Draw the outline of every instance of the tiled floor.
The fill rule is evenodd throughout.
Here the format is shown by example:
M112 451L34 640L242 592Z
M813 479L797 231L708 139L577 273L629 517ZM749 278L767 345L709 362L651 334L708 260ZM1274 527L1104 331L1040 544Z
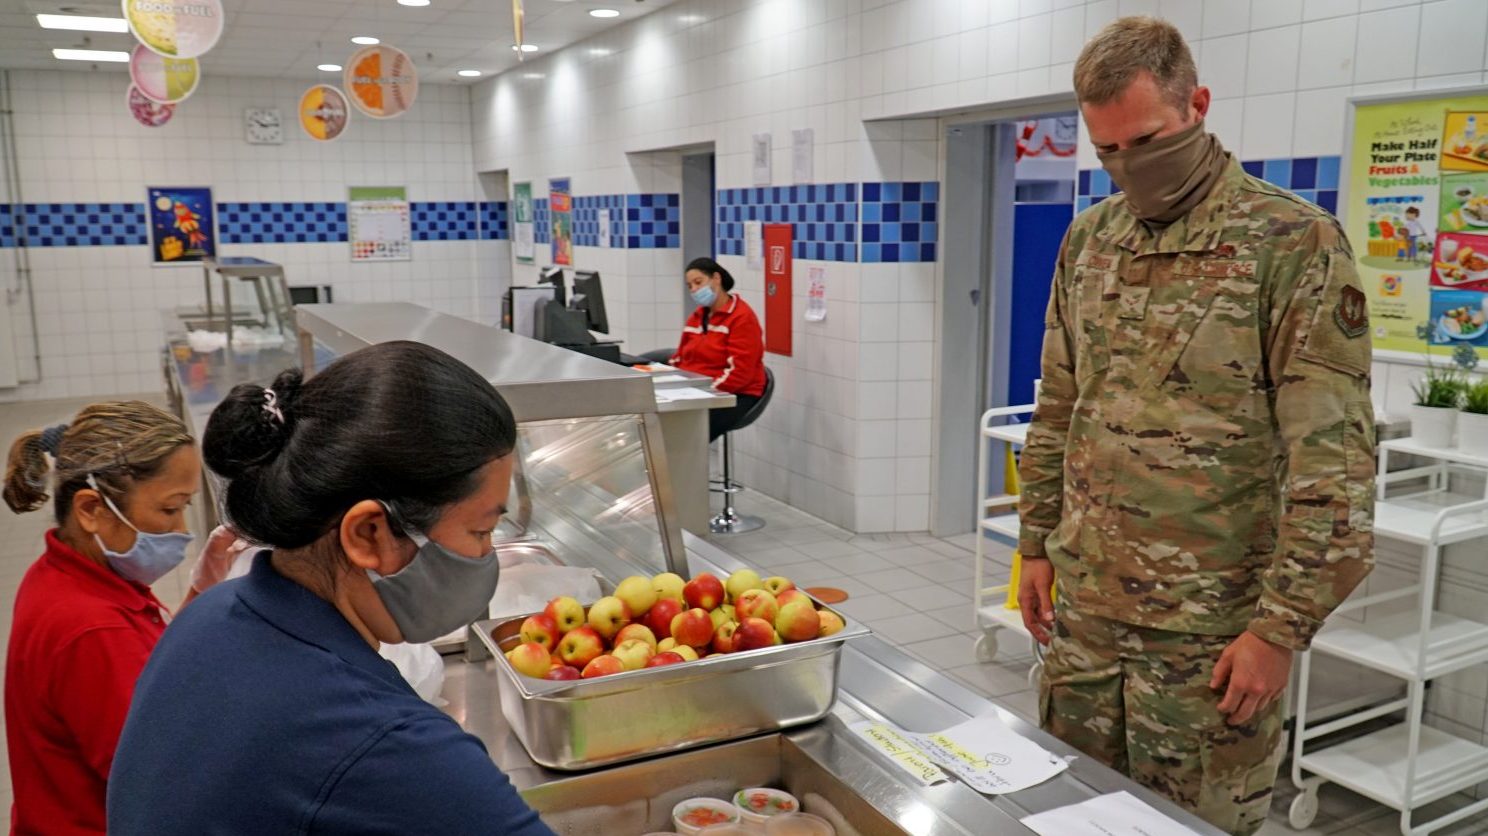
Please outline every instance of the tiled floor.
M757 493L742 495L740 507L769 521L764 530L715 540L759 567L783 574L804 585L840 587L852 596L842 609L872 626L877 635L1027 718L1034 719L1036 695L1027 682L1032 650L1009 637L1001 641L1001 656L992 663L977 663L972 648L977 635L972 612L973 535L939 539L924 535L854 535ZM1325 787L1316 824L1306 832L1293 831L1286 823L1286 810L1296 792L1284 774L1277 790L1277 801L1262 836L1321 836L1384 836L1398 832L1398 815L1338 787ZM42 510L19 517L0 507L0 626L8 642L13 596L23 574L39 552L42 534L50 524L50 514ZM69 419L82 402L48 402L0 406L0 450L23 430ZM180 602L186 588L185 571L180 569L154 586L157 596L170 607ZM989 546L988 584L1006 582L1012 552L1002 545ZM1470 822L1436 832L1445 836L1488 835L1488 823ZM0 811L10 806L9 761L0 758ZM1450 798L1426 810L1427 816L1461 803ZM6 646L0 641L0 661Z

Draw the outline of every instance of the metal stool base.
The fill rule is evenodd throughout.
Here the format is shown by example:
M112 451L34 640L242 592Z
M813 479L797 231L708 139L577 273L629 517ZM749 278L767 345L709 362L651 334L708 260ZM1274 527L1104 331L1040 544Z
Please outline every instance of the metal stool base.
M765 521L757 516L721 513L710 519L709 529L712 534L719 535L742 534L760 529L765 526Z

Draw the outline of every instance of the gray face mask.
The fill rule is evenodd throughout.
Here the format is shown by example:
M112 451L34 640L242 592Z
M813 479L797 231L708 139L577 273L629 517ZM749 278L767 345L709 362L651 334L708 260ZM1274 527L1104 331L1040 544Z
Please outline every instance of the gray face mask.
M451 551L411 528L398 522L419 548L409 564L392 576L381 576L369 570L374 588L407 642L418 643L429 642L486 616L498 582L500 564L494 550L478 558L465 557ZM389 509L390 519L399 519Z

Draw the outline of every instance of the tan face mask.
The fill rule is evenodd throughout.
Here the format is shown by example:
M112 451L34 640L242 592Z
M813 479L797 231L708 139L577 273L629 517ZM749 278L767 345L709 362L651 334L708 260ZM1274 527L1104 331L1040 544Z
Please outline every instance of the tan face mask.
M1226 162L1226 154L1219 140L1205 130L1201 120L1193 126L1173 135L1120 151L1098 152L1098 157L1114 183L1126 194L1129 207L1138 218L1154 224L1169 224L1185 215L1206 197L1223 174Z

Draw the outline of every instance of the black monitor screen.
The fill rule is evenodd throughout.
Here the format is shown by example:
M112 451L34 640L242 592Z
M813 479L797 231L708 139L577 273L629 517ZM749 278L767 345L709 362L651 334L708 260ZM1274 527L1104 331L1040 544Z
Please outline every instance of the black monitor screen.
M538 280L538 284L550 284L556 287L556 298L561 303L566 301L564 272L561 267L551 266L542 269Z
M579 271L574 274L574 289L573 307L585 310L589 329L602 333L609 333L608 321L605 306L601 281L599 273L594 271Z

